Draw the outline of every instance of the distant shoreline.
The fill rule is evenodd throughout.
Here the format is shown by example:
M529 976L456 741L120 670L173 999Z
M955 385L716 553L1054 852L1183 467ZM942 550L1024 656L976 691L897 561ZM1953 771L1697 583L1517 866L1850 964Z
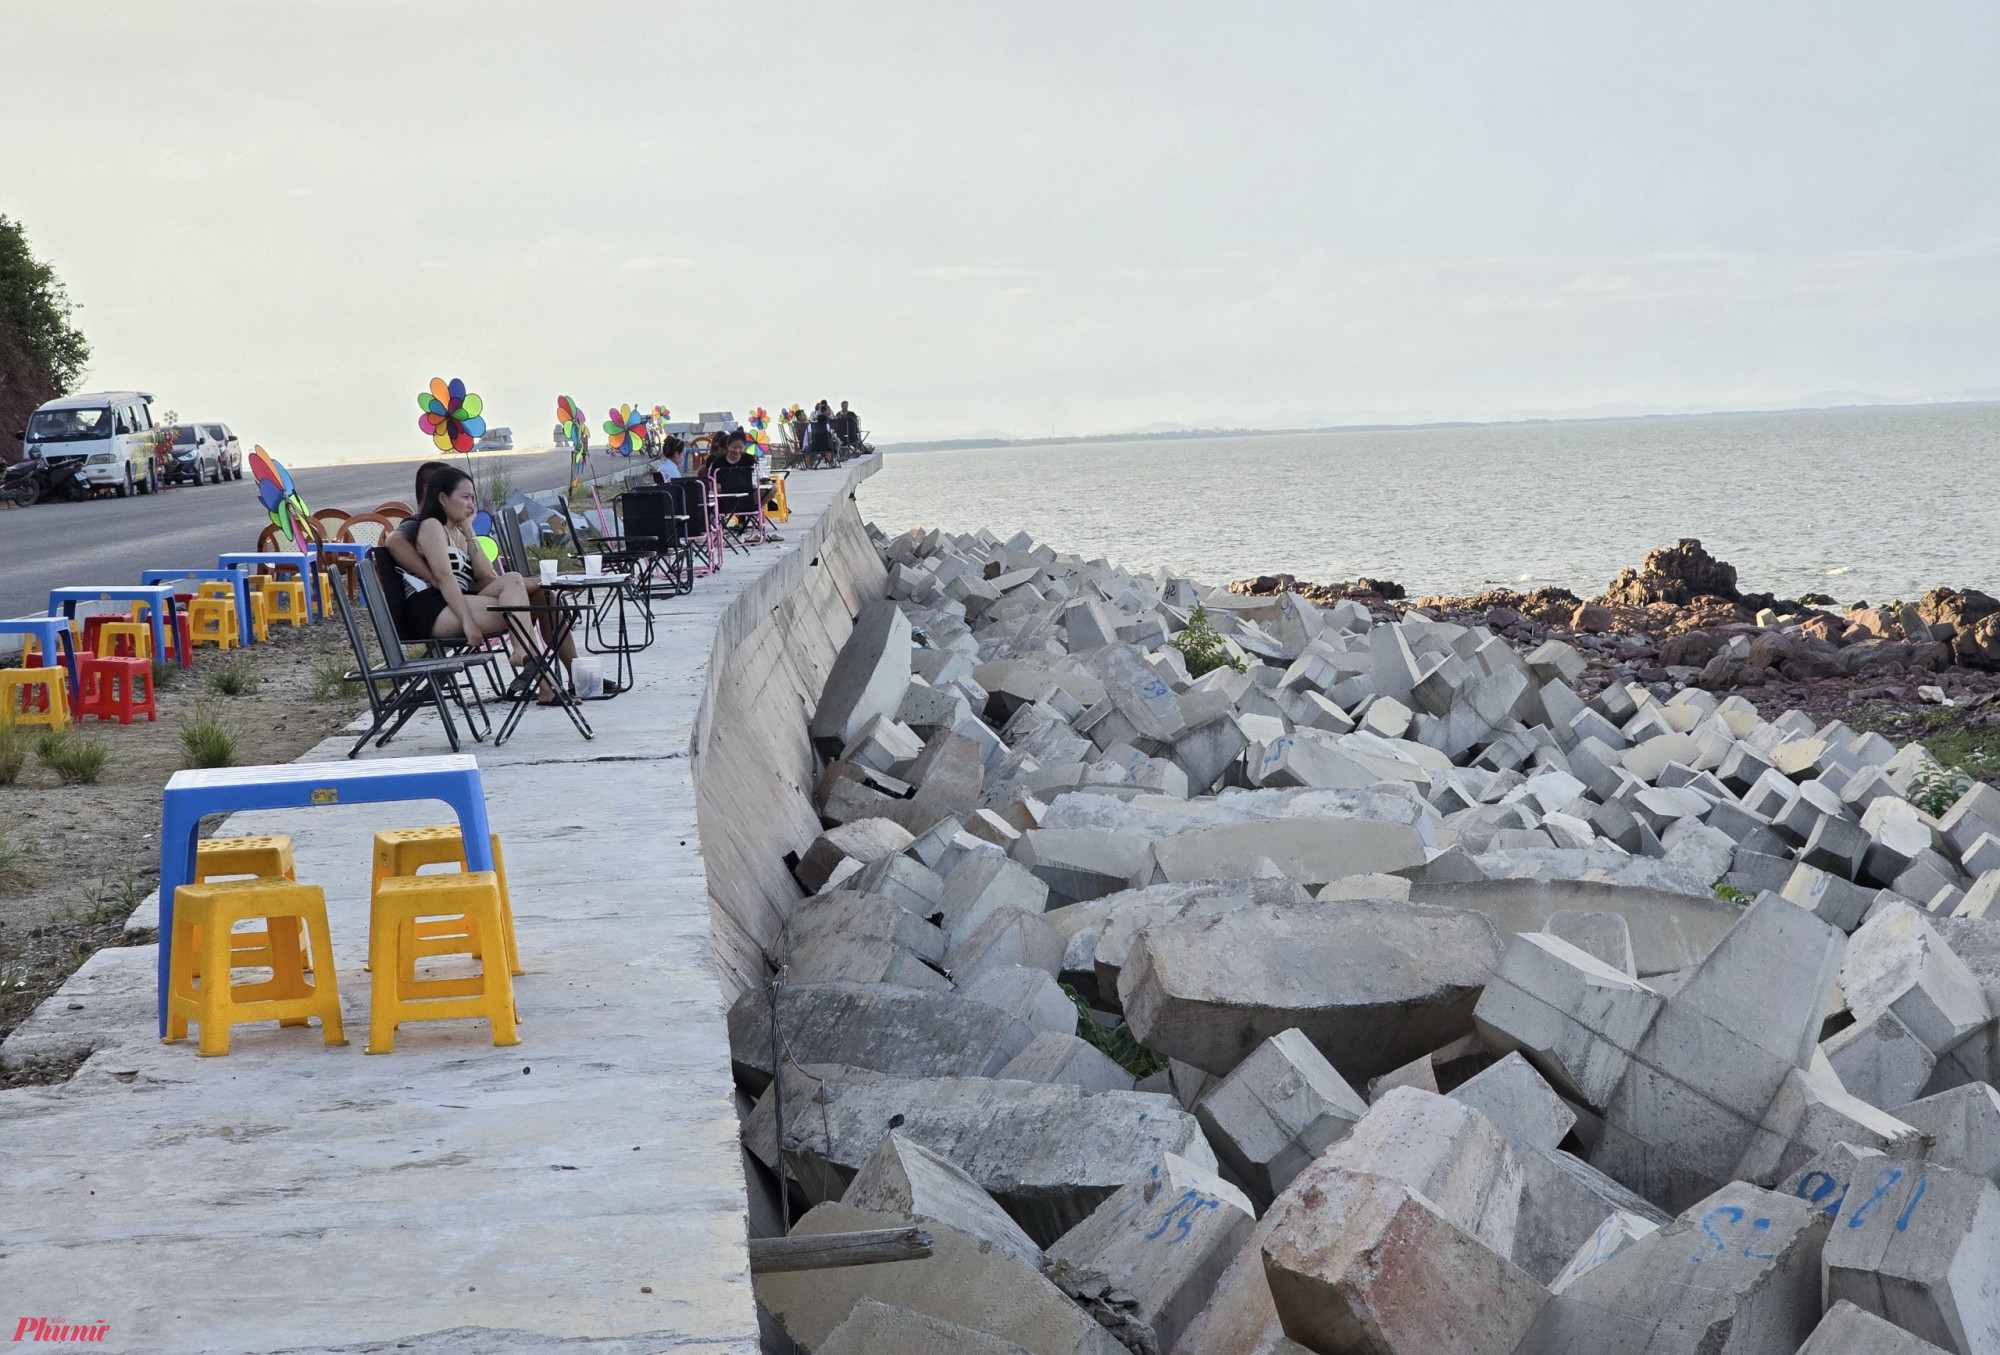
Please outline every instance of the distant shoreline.
M884 453L993 449L1015 447L1172 441L1330 434L1401 432L1587 424L1653 422L1715 418L1770 417L1789 415L1960 409L2000 406L2000 401L1968 400L1905 404L1879 403L1763 409L1559 417L1539 417L1505 420L1462 420L1403 423L1347 424L1274 429L1252 428L1215 428L1027 438L983 438L927 440L878 444Z

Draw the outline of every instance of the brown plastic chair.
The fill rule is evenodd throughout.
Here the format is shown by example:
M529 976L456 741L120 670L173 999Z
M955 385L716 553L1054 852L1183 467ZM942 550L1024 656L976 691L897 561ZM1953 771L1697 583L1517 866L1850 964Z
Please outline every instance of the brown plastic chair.
M389 519L392 524L414 515L414 509L400 501L388 501L374 508L373 514Z
M360 544L372 547L380 546L396 525L390 518L373 512L348 516L342 523L334 539L338 542ZM335 557L351 598L358 598L360 585L357 564L352 558L345 556Z
M332 509L316 510L310 515L313 521L320 529L325 539L330 541L336 539L340 527L351 515L344 510Z

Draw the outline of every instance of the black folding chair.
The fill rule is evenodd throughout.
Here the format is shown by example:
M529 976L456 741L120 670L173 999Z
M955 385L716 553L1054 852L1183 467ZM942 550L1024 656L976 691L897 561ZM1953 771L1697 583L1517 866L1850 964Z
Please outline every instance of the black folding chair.
M536 572L529 558L521 530L520 519L512 509L502 507L491 511L500 550L500 558L505 568L529 578Z
M645 599L689 593L693 586L692 555L684 530L686 515L680 509L679 496L664 484L630 490L613 500L621 531L619 549L606 555L606 567L633 574L638 594Z
M370 703L372 723L351 748L348 757L355 758L372 737L381 748L417 713L428 706L436 710L451 748L457 752L461 744L446 701L458 707L475 741L482 741L491 724L467 670L480 660L471 654L410 660L405 658L395 619L400 610L385 595L376 569L363 567L357 573L382 656L379 665L373 659L343 589L331 590L356 660L356 670L345 677L361 683ZM472 698L479 711L477 719L465 699L465 687L472 687Z
M500 637L488 637L485 646L474 648L462 637L440 637L432 636L403 640L403 646L421 646L426 657L468 657L477 670L485 673L496 700L506 695L510 681L500 671L497 660L504 649L494 649L493 642ZM378 547L371 550L361 572L375 577L377 586L374 594L363 593L371 614L375 615L374 597L378 594L385 599L390 610L388 624L396 634L408 631L403 612L405 592L398 569L386 550Z

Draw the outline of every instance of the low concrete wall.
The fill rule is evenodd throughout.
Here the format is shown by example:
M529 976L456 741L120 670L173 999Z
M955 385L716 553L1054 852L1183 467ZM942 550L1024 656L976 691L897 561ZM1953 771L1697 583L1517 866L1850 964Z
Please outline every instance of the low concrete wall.
M880 453L856 463L837 503L827 508L802 541L731 604L718 625L690 750L701 844L709 890L714 957L724 1001L731 1002L768 973L763 951L775 939L791 904L803 895L784 862L785 853L802 851L821 830L811 800L815 764L806 728L830 668L863 605L886 593L886 571L866 533L853 495L860 482L880 468Z

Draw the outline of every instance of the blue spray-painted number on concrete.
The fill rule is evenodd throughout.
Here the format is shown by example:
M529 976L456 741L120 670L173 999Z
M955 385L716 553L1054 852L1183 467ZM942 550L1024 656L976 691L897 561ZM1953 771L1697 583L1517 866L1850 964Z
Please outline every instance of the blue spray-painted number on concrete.
M1177 1242L1190 1234L1193 1221L1202 1209L1219 1209L1220 1201L1189 1189L1168 1211L1157 1228L1146 1235L1147 1240L1156 1240L1166 1233L1169 1228L1178 1225L1178 1233L1169 1240L1170 1244Z

